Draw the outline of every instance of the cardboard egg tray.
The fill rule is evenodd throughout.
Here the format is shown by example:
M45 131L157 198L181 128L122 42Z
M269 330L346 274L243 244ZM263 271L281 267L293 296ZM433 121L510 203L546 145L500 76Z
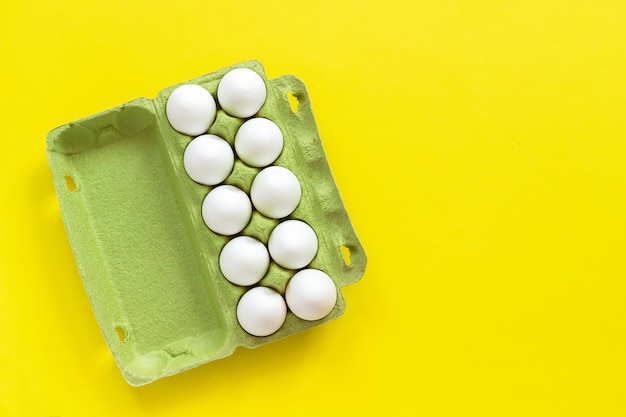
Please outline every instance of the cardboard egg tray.
M193 138L176 132L165 117L166 100L177 85L165 89L154 99L141 98L52 130L47 136L47 151L62 214L80 274L105 339L126 380L132 385L141 385L229 355L239 346L253 348L293 334L336 318L344 312L345 303L340 290L333 312L319 321L304 321L289 312L285 322L278 332L266 337L254 337L239 326L236 316L237 300L250 288L233 285L222 276L218 262L220 250L233 237L217 235L205 226L201 213L202 201L212 187L201 185L189 179L183 166L183 152ZM327 162L304 84L289 74L268 81L261 63L251 60L184 82L201 85L215 97L219 80L230 70L241 67L252 69L262 77L267 87L267 99L257 116L273 120L283 132L284 146L281 156L272 164L287 167L297 176L302 188L302 197L297 209L287 218L303 220L316 232L319 243L318 253L309 266L327 272L339 289L360 279L365 271L366 257L347 215ZM232 146L236 131L245 120L231 117L218 107L217 118L208 132L222 137ZM250 222L240 235L252 236L266 244L271 231L281 220L270 219L255 211ZM249 167L237 159L232 173L223 183L237 186L249 194L253 178L260 169ZM297 271L284 269L272 262L269 271L259 284L273 288L283 294L289 278ZM298 98L297 110L290 106L289 93Z

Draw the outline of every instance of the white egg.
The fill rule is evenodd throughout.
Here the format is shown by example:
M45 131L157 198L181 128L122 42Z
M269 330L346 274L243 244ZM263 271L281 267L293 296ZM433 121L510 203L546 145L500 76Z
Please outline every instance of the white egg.
M179 87L172 92L168 99L166 106L166 115L171 126L177 131L186 135L195 136L206 133L216 118L216 104L212 95L205 89L199 85L191 84L187 84Z
M225 180L233 169L234 161L234 154L229 144L223 139L215 135L206 134L198 137L192 140L185 149L183 161L185 169L190 178L201 184L210 185L215 185Z
M285 268L292 269L299 269L304 267L312 261L317 253L318 245L317 237L313 229L305 222L298 220L288 220L277 225L271 233L268 242L268 247L271 258L279 265Z
M276 219L282 218L287 216L293 212L299 204L301 196L301 189L299 181L296 177L289 169L278 166L271 166L260 171L255 177L252 183L250 193L251 199L254 206L260 213L268 217Z
M283 136L279 127L271 120L264 118L254 118L247 121L241 125L236 134L234 142L235 149L239 158L245 163L250 166L257 167L264 167L269 165L275 161L281 153L284 145Z
M213 232L223 235L233 235L238 233L245 228L251 217L252 208L251 203L246 193L237 187L229 185L221 185L210 191L205 198L202 205L202 214L204 222Z
M255 72L246 68L237 68L224 75L218 86L217 94L218 100L223 110L231 116L242 118L247 118L252 116L260 110L264 103L267 95L265 83L261 77Z
M332 310L337 300L337 291L334 283L330 277L322 271L315 269L306 269L296 273L288 283L285 294L287 304L290 310L298 317L305 320L318 320L328 315Z
M283 324L286 318L287 310L285 302L282 296L276 291L267 287L260 286L251 289L242 296L237 306L237 318L240 325L245 331L254 336L267 336L276 332Z
M231 240L225 245L220 254L219 261L220 268L222 273L227 280L236 285L247 286L255 284L261 280L266 273L268 269L270 261L269 254L264 244L256 239L248 236L240 236Z

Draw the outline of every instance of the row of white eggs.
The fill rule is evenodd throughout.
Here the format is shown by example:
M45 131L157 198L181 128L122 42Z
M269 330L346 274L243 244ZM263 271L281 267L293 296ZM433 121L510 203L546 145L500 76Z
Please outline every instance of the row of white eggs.
M166 106L166 114L169 122L174 129L181 133L191 136L196 136L205 133L213 123L216 117L217 106L213 96L201 86L193 84L186 84L175 89L168 99ZM246 68L239 68L228 72L219 83L217 93L219 103L223 110L230 115L239 118L247 118L256 114L264 104L267 93L265 85L261 77L255 72Z
M225 278L235 285L248 286L258 283L265 275L269 267L270 258L283 268L296 270L308 266L316 255L318 248L318 241L315 233L309 225L299 220L287 220L276 226L270 235L267 247L261 241L249 236L239 236L232 239L225 245L220 254L219 261L220 268Z
M242 296L237 307L237 318L242 328L247 332L256 336L265 336L273 334L282 326L286 318L287 305L294 315L302 319L311 321L320 319L328 315L333 309L337 299L337 294L335 286L331 278L325 272L315 269L305 269L296 273L288 282L284 298L276 291L268 287L260 286L251 289Z
M280 129L272 120L256 117L248 120L239 127L235 136L234 145L237 156L247 165L263 169L253 179L249 197L243 190L231 185L218 185L209 192L202 203L203 220L209 229L218 234L230 236L240 233L249 222L252 214L252 206L263 215L275 219L284 218L294 211L301 199L301 188L298 179L288 168L270 165L281 155L284 143ZM188 176L198 183L211 186L219 184L229 176L234 167L235 155L229 143L218 136L206 133L215 120L217 110L214 98L207 90L197 85L189 84L176 88L169 97L166 107L167 118L174 129L184 134L197 137L190 142L184 152L183 163ZM316 269L305 269L296 273L289 281L284 297L269 287L258 286L247 291L240 299L237 308L237 317L240 325L247 332L256 336L267 336L277 331L286 320L287 306L298 317L305 320L318 320L328 315L335 305L337 296L334 283L328 275ZM289 269L301 269L310 264L318 250L317 235L307 223L297 220L286 220L277 225L271 233L267 245L249 236L238 236L229 241L220 252L219 265L224 277L235 285L248 286L257 284L269 270L270 257L280 266ZM234 117L247 118L254 116L264 104L267 92L263 80L252 70L241 68L228 72L219 83L217 93L219 104L225 112Z
M284 167L273 166L264 169L255 176L250 191L250 197L242 190L232 185L220 185L211 190L204 199L202 206L202 213L205 224L215 233L228 236L236 234L242 231L250 221L253 205L256 210L267 217L275 219L283 218L291 214L299 204L301 196L301 190L298 180L292 172Z
M209 134L204 134L192 140L185 150L183 159L185 168L189 176L196 182L206 185L214 185L223 181L232 171L234 164L235 156L231 147L226 141L218 136ZM235 135L234 146L238 157L249 166L260 168L268 166L278 158L283 148L283 137L281 131L275 123L265 118L254 118L244 122Z

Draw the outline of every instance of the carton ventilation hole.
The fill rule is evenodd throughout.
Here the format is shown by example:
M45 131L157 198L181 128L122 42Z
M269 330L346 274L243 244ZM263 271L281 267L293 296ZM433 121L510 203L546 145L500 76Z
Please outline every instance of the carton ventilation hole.
M65 175L64 178L66 185L67 188L69 192L73 192L75 191L77 187L75 182L73 178L71 176L67 175Z
M340 246L341 255L342 255L344 262L347 266L350 266L352 262L351 261L351 253L349 248L345 246L341 245L343 246Z
M290 107L293 113L296 113L298 110L299 105L299 101L297 97L293 95L291 91L289 91L287 92L287 96L290 106Z
M117 335L118 339L120 343L125 343L127 339L127 336L125 330L120 326L115 326L115 328L114 329Z

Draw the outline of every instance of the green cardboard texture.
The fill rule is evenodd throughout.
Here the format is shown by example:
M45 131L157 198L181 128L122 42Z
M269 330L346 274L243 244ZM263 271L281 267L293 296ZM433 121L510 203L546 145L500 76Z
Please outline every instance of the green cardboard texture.
M189 178L183 165L183 151L193 138L176 132L169 124L165 114L166 99L178 85L164 89L155 99L142 98L51 130L47 138L47 153L62 214L80 274L105 339L128 383L138 386L229 355L239 346L254 348L336 318L345 310L345 302L339 290L337 303L329 315L318 321L305 321L290 313L278 332L266 337L251 336L239 326L236 315L237 302L248 288L231 284L221 275L218 260L221 249L233 237L214 234L204 223L201 212L202 200L213 187L198 184ZM310 265L327 273L339 289L360 279L365 271L366 257L348 217L326 160L305 86L298 78L288 75L268 81L260 63L251 60L182 83L201 85L215 97L219 81L230 69L247 67L262 76L267 88L267 100L257 115L274 121L283 133L284 147L280 157L272 164L289 168L299 178L303 196L297 208L288 218L306 221L318 235L319 251ZM232 117L218 107L217 118L208 131L223 138L232 146L237 129L246 120ZM270 233L281 221L268 218L255 211L250 222L241 234L254 237L266 244ZM236 160L233 171L223 183L237 186L249 194L252 179L260 170ZM268 272L259 284L284 293L288 280L297 271L285 269L272 262ZM290 107L289 93L298 99L296 111Z

